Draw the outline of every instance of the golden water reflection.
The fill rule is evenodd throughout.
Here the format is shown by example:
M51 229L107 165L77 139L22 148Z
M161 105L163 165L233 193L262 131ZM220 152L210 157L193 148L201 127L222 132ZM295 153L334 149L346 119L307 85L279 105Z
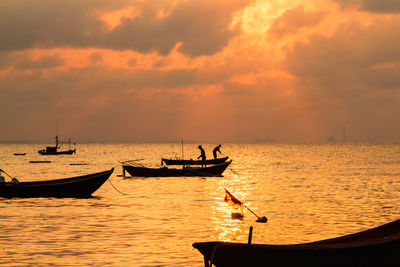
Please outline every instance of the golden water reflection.
M0 199L0 247L0 264L7 266L32 266L38 263L42 266L62 265L67 262L72 266L204 266L200 254L191 246L193 242L210 241L228 241L247 242L249 227L253 226L253 243L283 244L313 241L367 229L400 218L400 208L396 203L400 196L400 144L223 144L222 151L233 159L230 169L226 170L223 177L184 177L123 179L117 175L122 173L120 161L144 158L142 163L146 165L159 165L161 157L169 157L181 151L181 143L171 144L95 144L77 145L76 155L59 157L41 156L36 152L44 145L0 145L0 167L22 181L67 177L115 168L111 181L124 195L119 194L109 183L104 184L94 195L93 199ZM224 202L225 188L259 216L265 216L269 219L267 223L255 223L256 217L245 208L243 221L231 219L232 209ZM198 156L197 144L185 144L185 155ZM29 164L29 160L46 160L52 160L51 164ZM16 152L27 152L26 157L16 157L12 154ZM214 144L204 144L205 151L210 153ZM89 163L81 166L69 165L80 162Z

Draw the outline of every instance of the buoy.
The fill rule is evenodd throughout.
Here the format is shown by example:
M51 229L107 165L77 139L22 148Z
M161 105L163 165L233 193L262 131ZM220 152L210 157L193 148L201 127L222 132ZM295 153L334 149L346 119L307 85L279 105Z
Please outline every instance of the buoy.
M267 217L263 216L262 217L258 217L258 220L257 218L256 222L265 223L268 221Z

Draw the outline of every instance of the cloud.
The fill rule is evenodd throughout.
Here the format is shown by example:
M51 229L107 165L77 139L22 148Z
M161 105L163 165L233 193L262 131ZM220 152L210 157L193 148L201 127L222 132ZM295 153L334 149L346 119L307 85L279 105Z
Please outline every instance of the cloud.
M272 25L269 31L269 34L276 38L280 38L285 35L290 34L295 34L299 30L305 27L309 26L313 26L321 22L324 17L326 13L324 12L305 12L303 6L298 6L285 12L278 18L275 21Z
M378 21L372 25L364 27L355 22L346 23L341 25L333 36L327 37L320 35L315 35L310 39L309 43L298 43L294 49L289 55L289 60L287 65L290 71L297 76L313 78L327 84L341 77L348 81L355 79L362 83L366 86L370 84L371 74L381 72L379 66L396 62L400 62L400 52L397 48L400 44L400 37L393 33L400 30L399 19L394 19L390 21Z
M337 1L344 7L354 6L358 7L362 10L379 13L399 13L400 11L400 1L396 0L335 0Z
M308 106L309 116L325 125L336 124L336 126L350 124L360 138L370 139L374 136L396 141L396 135L400 130L397 113L400 112L398 93L400 89L400 53L398 49L400 45L400 37L395 33L400 31L400 19L395 17L390 20L377 20L372 24L366 27L354 22L342 24L332 36L313 35L307 43L298 43L287 56L287 69L299 79L296 92L301 102Z
M49 141L57 120L62 124L62 135L85 141L155 141L199 139L210 141L251 141L270 138L280 141L323 141L334 134L340 140L343 127L347 127L348 139L352 141L399 140L400 124L396 115L400 112L400 61L399 39L400 19L395 13L382 15L359 11L352 8L343 9L330 1L254 1L247 7L248 1L162 1L99 0L77 1L5 1L0 1L0 93L0 123L8 126L0 132L0 140L17 140L24 128L32 140ZM357 3L341 1L344 7Z
M89 47L122 50L133 50L145 53L155 50L164 55L168 54L177 44L181 43L180 51L191 56L210 55L219 51L228 44L231 39L239 34L239 27L232 29L230 24L235 13L239 11L247 5L249 1L236 0L230 1L180 1L170 7L169 13L161 17L157 15L161 7L165 6L152 1L147 2L139 1L117 1L111 6L112 1L101 0L97 1L29 1L17 2L4 0L0 5L0 35L2 39L0 50L17 50L35 48L57 48L67 47L84 48ZM118 24L110 30L102 19L101 14L120 9L128 9L133 8L139 11L134 17L122 16Z
M96 1L51 1L47 0L39 1L27 1L17 2L10 0L6 0L0 2L0 35L2 38L0 45L0 50L15 50L28 49L38 47L46 47L69 46L75 47L88 46L96 41L102 26L102 22L98 20L93 12L93 5Z
M234 12L240 10L249 2L245 1L219 1L212 4L207 1L186 1L176 6L170 13L168 17L161 19L155 19L151 15L139 16L134 19L125 19L122 24L115 28L105 39L106 46L116 49L133 49L142 52L148 52L152 50L156 50L162 54L168 54L177 43L182 43L180 51L190 56L209 55L215 53L228 44L229 40L239 33L238 28L231 30L229 28Z
M39 70L55 68L64 66L65 62L64 61L60 56L61 55L45 55L35 60L25 57L18 60L13 59L14 65L14 67L18 69L27 69L32 70L39 69Z
M183 116L188 116L188 122L193 111L191 104L204 101L206 107L212 97L209 93L202 95L203 90L202 85L192 91L193 84L204 84L198 77L196 70L186 69L173 69L169 71L153 69L132 70L120 68L110 68L99 65L94 65L80 68L68 68L54 69L48 73L36 68L27 69L13 68L5 76L0 76L2 97L0 101L1 108L0 121L10 126L7 131L3 131L0 136L17 136L20 129L18 125L24 125L30 132L30 138L45 141L47 137L44 129L56 119L63 122L64 134L75 136L91 136L90 140L105 141L119 140L138 141L149 141L159 138L170 141L174 134L179 135L174 129L183 128L179 126ZM30 61L28 58L17 62ZM107 128L103 129L106 123Z

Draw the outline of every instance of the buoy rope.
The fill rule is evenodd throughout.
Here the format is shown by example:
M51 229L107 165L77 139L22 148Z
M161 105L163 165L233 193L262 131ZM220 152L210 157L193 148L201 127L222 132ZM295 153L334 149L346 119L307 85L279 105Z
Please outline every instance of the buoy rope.
M118 192L123 195L129 195L120 191L112 184L111 179L108 179L108 180L113 188Z
M232 171L231 172L239 176L242 176L240 174L231 167L228 168Z

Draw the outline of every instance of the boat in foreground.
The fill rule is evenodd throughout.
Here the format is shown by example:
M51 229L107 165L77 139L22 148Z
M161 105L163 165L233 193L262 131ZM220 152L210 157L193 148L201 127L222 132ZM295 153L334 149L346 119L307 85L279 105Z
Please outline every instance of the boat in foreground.
M209 242L195 243L192 245L204 255L204 262L206 267L214 265L218 267L225 266L233 267L238 266L308 266L358 266L362 267L371 266L400 266L400 220L398 220L387 224L361 232L344 236L309 243L286 245L248 244L243 243L221 242Z
M104 184L113 172L114 168L106 171L80 176L69 178L50 180L26 182L6 182L0 183L0 197L11 198L16 197L20 198L39 197L66 197L81 198L90 197L100 186Z
M122 167L124 172L128 172L131 176L138 177L169 177L192 176L199 176L203 177L216 176L221 176L222 174L230 164L232 160L220 164L203 167L193 167L185 166L181 169L164 167L158 168L150 168L143 166L125 164L123 163Z

